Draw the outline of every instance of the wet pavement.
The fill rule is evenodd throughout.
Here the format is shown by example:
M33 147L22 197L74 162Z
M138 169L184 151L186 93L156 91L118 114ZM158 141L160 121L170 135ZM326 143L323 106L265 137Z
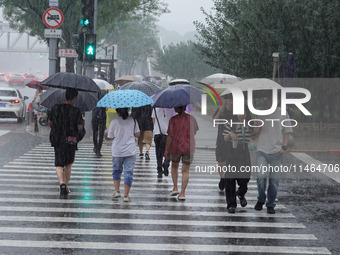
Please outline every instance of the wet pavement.
M178 201L176 197L168 197L172 186L171 176L156 179L156 163L153 156L149 162L137 158L134 174L134 181L131 191L131 203L124 203L121 199L112 199L113 188L111 169L110 144L106 140L102 158L97 158L92 151L92 144L85 141L80 144L73 170L70 185L71 193L69 199L65 200L59 198L58 184L53 164L53 150L47 142L42 143L0 168L0 219L1 225L0 254L115 254L220 254L293 254L331 254L327 248L289 211L285 205L279 202L276 215L269 215L264 211L258 212L253 209L256 199L256 184L254 179L251 180L247 196L248 206L244 208L238 207L236 214L227 214L224 194L217 189L218 178L215 174L195 173L195 165L215 164L214 151L198 149L195 156L185 202ZM150 155L155 153L152 147Z

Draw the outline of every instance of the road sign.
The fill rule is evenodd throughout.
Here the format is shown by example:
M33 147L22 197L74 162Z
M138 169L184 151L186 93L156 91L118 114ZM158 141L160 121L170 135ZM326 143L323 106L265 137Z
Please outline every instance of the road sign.
M53 29L53 28L57 28L60 27L63 22L63 15L61 11L59 9L55 8L50 8L46 10L43 15L43 21L46 26Z
M115 44L111 44L113 45L108 45L106 48L106 56L113 58L112 57L113 55L114 59L117 59L118 55L117 54L117 45Z
M77 58L78 56L78 55L75 49L59 49L58 53L59 55L59 57L70 58Z
M60 29L45 29L44 32L44 37L47 38L62 38L62 30Z
M52 7L58 7L58 5L59 1L57 0L49 0L49 6Z

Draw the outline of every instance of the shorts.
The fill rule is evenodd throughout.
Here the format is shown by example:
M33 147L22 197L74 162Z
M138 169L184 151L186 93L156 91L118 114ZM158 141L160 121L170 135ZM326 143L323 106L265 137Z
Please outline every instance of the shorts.
M173 162L180 162L181 158L182 159L182 163L185 164L189 165L191 164L193 160L193 156L195 155L191 154L187 153L189 154L170 154L170 160Z
M153 135L153 131L149 130L145 131L141 131L140 134L140 135L138 139L138 146L143 146L145 144L149 144L151 147Z
M63 144L57 147L54 147L55 155L55 167L64 167L74 162L75 157L76 145Z

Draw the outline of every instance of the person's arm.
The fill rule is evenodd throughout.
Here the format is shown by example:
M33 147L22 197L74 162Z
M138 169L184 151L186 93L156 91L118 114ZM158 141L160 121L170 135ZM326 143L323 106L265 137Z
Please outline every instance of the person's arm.
M138 132L133 135L137 138L141 137L140 136L140 132Z
M289 135L292 133L284 133L283 139L283 143L280 151L279 152L280 155L282 155L286 153L287 149L288 142L289 138Z
M225 106L221 105L218 110L216 114L214 115L213 119L219 119L221 115L223 112L224 107Z

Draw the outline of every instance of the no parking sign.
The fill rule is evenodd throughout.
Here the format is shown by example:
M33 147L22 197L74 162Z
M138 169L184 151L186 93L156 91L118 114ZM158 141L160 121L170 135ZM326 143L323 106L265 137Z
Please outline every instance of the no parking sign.
M43 21L46 26L53 29L53 28L57 28L60 27L63 22L63 15L61 11L59 9L55 8L50 8L46 10L43 15Z

